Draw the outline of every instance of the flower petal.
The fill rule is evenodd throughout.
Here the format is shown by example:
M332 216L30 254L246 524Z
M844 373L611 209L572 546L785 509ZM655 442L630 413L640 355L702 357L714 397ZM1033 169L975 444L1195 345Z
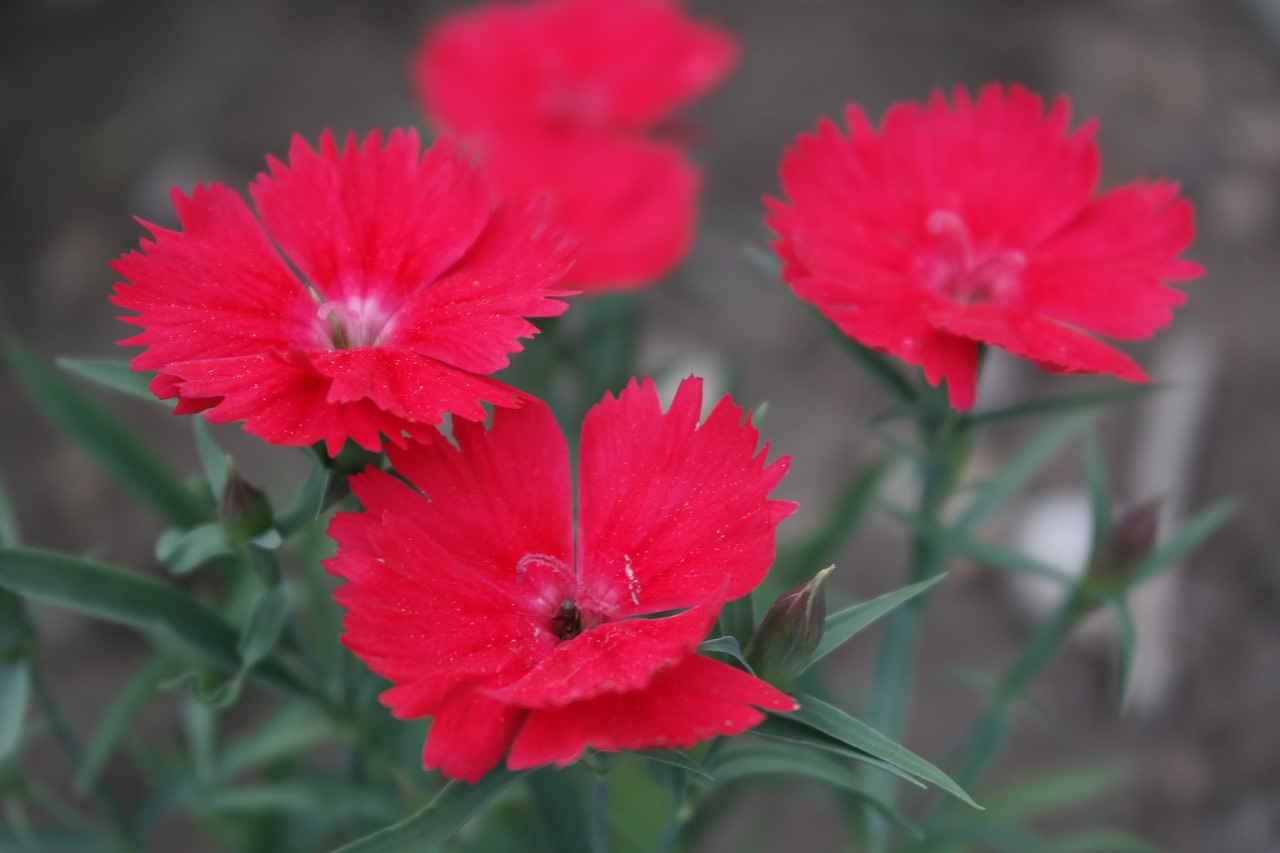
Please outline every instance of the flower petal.
M496 186L512 196L547 197L551 215L581 247L577 259L562 285L593 291L633 288L655 281L676 266L687 254L695 233L700 175L676 146L646 140L582 134L572 136L526 133L509 136L484 146L484 162Z
M655 619L632 619L601 624L561 643L520 679L500 689L490 690L487 695L500 701L526 708L558 707L607 693L627 693L645 688L662 670L669 669L695 650L706 637L717 617L722 601L716 598L674 616Z
M383 146L381 132L373 132L359 145L351 134L340 152L330 132L322 134L318 153L298 134L291 142L288 165L269 157L270 174L262 173L250 190L266 227L288 257L326 300L381 298L397 306L409 294L430 283L462 257L484 229L490 214L488 191L483 182L447 140L441 140L420 156L417 131L392 131Z
M1194 238L1194 215L1190 203L1178 196L1178 186L1169 182L1136 182L1103 194L1063 231L1052 238L1033 255L1027 272L1028 306L1037 313L1111 337L1130 339L1149 337L1172 320L1172 308L1185 303L1185 294L1165 285L1162 281L1190 279L1203 273L1198 265L1178 258Z
M670 115L678 107L703 95L726 75L738 57L736 41L715 27L688 19L679 5L671 0L546 0L518 5L492 3L452 15L428 33L415 60L413 74L425 111L445 127L474 136L478 130L508 132L537 126L558 125L581 129L645 130Z
M415 523L477 579L524 603L527 610L538 617L548 638L555 639L550 626L558 604L574 587L571 480L566 441L548 406L532 399L519 410L497 410L487 432L481 425L454 421L456 449L444 441L387 450L395 470L430 498L430 506L416 510Z
M675 667L659 673L645 690L620 694L606 694L562 707L532 710L516 737L507 764L513 771L552 763L561 768L576 761L588 746L605 751L686 748L713 736L738 734L760 723L765 716L758 708L779 711L793 711L799 706L793 699L751 675L709 658L691 653Z
M438 713L432 723L423 751L423 766L428 769L439 769L445 776L474 784L499 763L513 742L529 712L493 701L475 693L468 693L454 698Z
M439 359L469 371L490 373L509 365L508 354L521 349L518 339L532 337L538 330L524 318L558 316L569 307L559 298L568 295L559 288L574 259L574 244L565 240L559 229L548 227L542 206L523 207L510 203L497 205L487 224L463 259L441 274L433 283L408 298L397 314L385 343Z
M744 411L723 398L700 426L702 380L692 377L682 382L668 413L663 414L653 382L631 383L616 399L608 396L587 414L582 430L579 479L579 575L584 594L592 595L593 605L613 618L690 607L703 602L723 587L726 601L742 596L759 584L774 559L774 534L777 524L795 510L795 504L766 497L787 472L787 456L766 466L767 445L757 453L759 433L744 421Z
M189 198L176 188L171 195L183 230L178 232L149 225L154 240L141 242L141 250L124 255L110 265L130 282L118 282L111 302L139 314L119 318L146 330L119 343L148 348L132 360L135 371L162 370L170 364L188 360L243 355L248 347L256 351L273 346L281 347L315 338L315 303L272 246L263 229L239 195L223 185L196 186Z

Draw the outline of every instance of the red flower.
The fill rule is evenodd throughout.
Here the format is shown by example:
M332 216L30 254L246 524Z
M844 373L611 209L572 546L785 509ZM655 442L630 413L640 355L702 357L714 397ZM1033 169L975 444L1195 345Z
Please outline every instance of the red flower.
M570 263L560 235L545 228L541 211L493 204L488 186L446 140L420 154L417 133L394 131L385 142L376 131L360 145L350 136L341 152L326 131L317 152L295 135L286 165L273 158L251 189L261 224L237 193L221 185L197 186L191 196L173 190L182 232L148 226L155 238L111 265L131 283L117 283L113 303L139 314L120 318L146 330L120 343L148 347L131 361L136 371L159 371L150 388L162 399L178 398L176 413L201 412L212 422L245 421L244 429L274 444L301 446L323 440L333 456L348 438L371 451L380 448L379 432L394 444L431 437L446 411L465 419L484 420L483 401L499 406L521 405L521 393L484 375L508 365L508 354L536 330L524 317L554 316L566 309L554 288Z
M578 263L563 283L596 290L634 288L651 282L671 270L686 254L694 236L698 173L676 145L654 137L679 107L703 95L723 78L737 59L737 43L719 29L689 19L675 0L542 0L518 5L493 3L453 15L428 33L414 63L413 74L424 110L441 126L467 140L494 169L494 180L501 192L546 195L565 229L583 244Z
M643 133L670 118L677 108L702 96L721 81L737 59L737 47L733 38L713 26L687 19L676 0L541 0L519 4L490 3L452 15L428 33L412 69L424 109L440 124L471 139L541 130L605 133Z
M577 289L632 289L653 282L678 265L691 247L696 227L696 200L700 182L699 174L676 147L639 138L531 135L495 142L484 151L486 171L496 185L519 197L547 196L549 216L582 242L572 267L559 284ZM548 176L554 176L555 188L547 187Z
M927 105L899 104L890 108L878 133L857 106L847 108L848 138L824 119L815 134L801 136L782 162L782 183L790 205L767 198L785 280L799 297L818 306L844 333L868 346L922 366L931 385L946 378L952 405L962 410L973 406L980 345L998 346L1054 372L1112 374L1135 382L1148 378L1133 360L1087 333L1122 339L1146 338L1165 325L1186 297L1163 282L1191 279L1203 272L1198 265L1178 257L1194 237L1193 208L1168 181L1137 181L1094 196L1101 166L1092 121L1069 135L1069 104L1060 97L1045 114L1040 97L1016 85L1006 89L994 84L983 88L975 102L957 87L953 107L936 91Z
M700 425L701 380L688 379L664 415L652 382L636 383L593 408L582 426L576 538L570 468L565 440L547 406L534 401L519 410L498 410L487 433L479 424L455 423L456 448L443 441L388 451L396 470L422 493L373 468L351 480L365 512L339 514L329 528L340 549L326 567L349 581L335 595L346 610L344 643L374 671L394 682L381 698L399 718L433 717L423 765L474 783L507 755L510 769L572 764L588 746L603 750L686 747L714 735L738 733L762 721L761 709L793 710L795 701L751 675L696 653L725 601L745 595L761 582L773 558L775 527L796 505L766 498L787 471L786 458L766 466L755 428L743 425L743 411L724 398Z

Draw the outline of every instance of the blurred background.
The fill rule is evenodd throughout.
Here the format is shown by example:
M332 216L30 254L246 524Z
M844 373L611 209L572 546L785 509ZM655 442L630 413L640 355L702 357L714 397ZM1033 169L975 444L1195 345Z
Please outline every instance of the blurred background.
M1109 415L1104 425L1121 499L1136 500L1167 488L1191 510L1230 494L1245 501L1238 519L1189 560L1150 624L1162 668L1150 695L1119 716L1107 645L1084 643L1066 653L1035 692L1049 712L1025 716L995 774L995 783L1029 773L1118 761L1130 773L1120 789L1054 819L1065 828L1107 823L1132 830L1172 850L1235 853L1280 851L1280 495L1280 452L1274 439L1280 418L1280 240L1280 3L1244 0L689 0L691 9L739 35L745 51L736 74L688 115L699 127L694 155L705 168L704 227L697 251L673 280L641 294L645 367L656 374L706 373L721 377L745 405L770 404L764 427L776 451L793 455L793 473L781 495L802 502L792 533L804 532L805 505L821 508L873 449L864 426L888 401L833 350L820 324L752 257L766 242L759 198L778 193L777 163L792 138L856 100L875 118L895 100L925 98L933 87L1019 81L1048 96L1069 95L1077 122L1097 116L1107 186L1150 175L1178 179L1198 207L1200 236L1191 254L1209 270L1161 342L1187 342L1189 370L1211 365L1204 391L1189 408L1185 462L1168 458L1166 484L1159 453L1134 475L1134 460L1158 440L1135 407ZM290 135L424 124L407 83L406 66L424 28L460 2L229 0L217 4L168 0L3 0L0 4L0 330L43 355L125 356L113 343L129 333L106 298L115 279L106 263L136 246L142 231L131 216L173 227L169 187L219 180L243 192L269 153L284 154ZM7 372L0 372L0 466L27 542L152 571L157 521L133 505L34 411ZM908 746L934 759L978 702L967 670L998 672L1028 633L1026 612L988 570L960 565L933 604ZM135 635L48 609L41 614L46 672L82 735L96 726L104 703L144 649ZM878 517L840 555L839 595L864 598L901 586L905 533ZM143 403L112 399L114 407L179 470L195 471L189 425ZM770 830L816 850L841 849L822 829L830 805L802 793L771 799ZM229 429L217 434L269 491L292 476L288 460ZM874 637L869 634L839 659L841 697L857 708ZM1084 386L1006 365L990 398ZM1177 357L1148 344L1126 348L1157 374ZM1011 516L997 533L1013 536L1027 525ZM729 833L718 842L732 850L746 835ZM49 773L68 775L51 752ZM1002 452L980 447L979 463Z

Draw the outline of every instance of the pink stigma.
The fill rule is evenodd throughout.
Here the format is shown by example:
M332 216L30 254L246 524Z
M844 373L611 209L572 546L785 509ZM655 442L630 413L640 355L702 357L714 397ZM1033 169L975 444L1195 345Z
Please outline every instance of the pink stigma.
M321 333L324 341L335 349L348 349L366 346L375 346L383 342L391 330L394 311L387 311L373 296L351 296L343 301L325 301L320 303L317 310L317 317L321 324Z
M1026 264L1026 257L1020 252L975 247L968 229L960 216L952 211L935 210L926 221L926 230L935 239L918 250L914 270L918 281L926 287L961 305L989 302L1010 302L1021 292L1022 274Z

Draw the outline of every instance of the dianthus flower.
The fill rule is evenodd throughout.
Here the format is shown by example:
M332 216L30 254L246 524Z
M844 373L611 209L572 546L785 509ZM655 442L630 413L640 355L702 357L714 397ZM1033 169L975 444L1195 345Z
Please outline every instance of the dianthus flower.
M329 529L339 549L326 568L348 581L334 595L346 609L344 643L374 671L394 683L380 698L398 718L433 717L422 761L453 778L475 782L506 756L510 769L571 764L589 747L605 751L687 747L712 736L739 733L764 719L760 708L786 712L796 707L794 700L746 672L696 653L725 601L747 594L762 581L773 559L775 527L796 505L766 497L787 471L786 458L767 464L755 429L743 423L743 411L724 398L700 425L701 380L685 379L665 415L652 383L632 384L615 399L608 396L588 413L582 426L575 537L570 467L565 439L546 405L535 401L517 410L496 410L490 427L457 421L453 440L389 449L389 459L407 483L373 468L351 480L364 511L336 515Z
M710 25L688 19L676 0L536 0L524 3L490 3L454 14L429 31L414 62L413 74L424 109L436 122L465 137L478 138L537 130L603 133L645 133L666 120L680 107L702 96L722 80L737 59L738 48L731 36Z
M1092 336L1143 339L1168 323L1185 296L1164 282L1191 279L1203 272L1197 264L1178 257L1194 237L1193 209L1172 182L1138 180L1095 196L1101 166L1092 121L1068 134L1069 102L1059 97L1045 114L1041 98L1020 86L983 88L975 101L957 87L951 105L936 91L927 105L899 104L889 108L878 133L855 104L847 108L848 137L825 119L814 134L800 136L784 158L780 175L788 203L769 199L769 225L781 238L774 246L783 262L782 277L799 297L814 304L846 334L868 346L920 366L933 386L945 378L952 405L963 411L974 403L980 346L997 346L1053 372L1111 374L1130 381L1146 381L1147 375L1131 358Z
M687 253L694 234L699 174L664 131L677 109L701 96L722 80L737 59L737 44L726 32L688 18L676 0L539 0L520 4L491 3L453 15L427 33L412 70L422 107L435 123L462 138L493 166L498 190L545 195L564 228L582 243L578 261L563 284L593 290L635 288L649 283L672 269Z
M375 131L360 144L350 135L341 151L326 131L317 152L295 135L286 165L273 157L250 189L261 223L237 193L223 185L196 186L191 196L173 190L181 232L150 226L153 238L111 265L129 282L117 283L113 303L139 313L120 318L145 330L120 343L147 347L131 361L135 371L158 371L150 389L161 399L177 398L176 413L200 413L216 424L243 420L245 430L273 444L300 446L323 440L333 456L348 438L368 450L380 449L380 434L394 444L433 436L447 411L462 419L484 420L484 403L516 407L525 396L486 375L502 368L534 328L525 318L560 315L566 306L557 287L571 259L559 233L545 227L542 209L494 203L485 181L446 139L421 153L417 133L394 131L385 140Z

